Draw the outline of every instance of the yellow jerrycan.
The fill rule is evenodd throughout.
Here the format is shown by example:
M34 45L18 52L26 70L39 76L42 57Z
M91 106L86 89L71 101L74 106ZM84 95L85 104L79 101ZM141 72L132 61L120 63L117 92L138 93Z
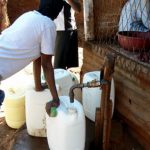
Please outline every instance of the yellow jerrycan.
M25 122L25 93L24 88L18 87L10 87L8 88L7 88L5 92L6 94L6 96L4 102L4 110L6 122L9 127L16 129L20 128Z

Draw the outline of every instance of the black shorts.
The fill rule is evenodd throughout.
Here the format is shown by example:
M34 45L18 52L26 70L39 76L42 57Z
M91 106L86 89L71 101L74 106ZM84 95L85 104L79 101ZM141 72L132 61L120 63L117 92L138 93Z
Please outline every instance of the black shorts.
M78 67L78 39L77 30L72 30L74 31L57 31L56 43L55 48L54 67L55 68L62 68L64 69L72 67Z

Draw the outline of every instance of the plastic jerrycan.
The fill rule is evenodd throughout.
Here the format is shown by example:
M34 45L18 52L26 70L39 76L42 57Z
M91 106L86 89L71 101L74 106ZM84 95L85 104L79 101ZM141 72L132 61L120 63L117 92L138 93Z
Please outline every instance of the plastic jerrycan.
M52 99L52 97L49 89L46 89L42 91L38 92L37 93L34 89L34 87L29 87L26 92L25 94L26 104L25 102L26 110L26 120L27 130L28 134L33 136L40 137L46 137L46 119L45 115L46 113L45 109L46 103ZM59 95L59 87L57 84L56 87Z
M4 110L6 122L9 127L16 129L20 128L25 122L26 118L25 115L25 93L24 88L18 87L10 87L6 89L5 92L6 95L4 101Z
M84 150L85 144L85 117L82 105L76 100L74 100L74 103L70 103L70 100L68 96L60 96L60 105L57 109L57 116L55 117L50 117L47 113L46 116L47 136L48 143L50 150Z
M99 107L100 105L100 103L102 91L99 87L92 88L88 88L86 87L82 89L83 93L82 91L82 97L83 105L86 117L93 121L95 121L95 117L96 107ZM102 72L98 71L92 71L94 72L89 72L84 74L83 79L83 83L86 83L96 79L98 82L100 79L100 73ZM114 109L115 95L115 90L114 81L112 78L111 85L110 98L112 101L112 116L113 114Z
M69 95L69 91L72 86L77 83L79 83L78 79L72 74L68 71L64 69L54 69L54 73L56 85L57 83L60 87L62 97L63 96L67 96Z

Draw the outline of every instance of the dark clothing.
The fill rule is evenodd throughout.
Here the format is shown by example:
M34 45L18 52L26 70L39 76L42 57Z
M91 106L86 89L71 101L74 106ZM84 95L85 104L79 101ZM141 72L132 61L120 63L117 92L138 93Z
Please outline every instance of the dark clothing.
M74 30L70 31L57 31L56 43L55 50L55 55L54 68L62 68L64 69L72 67L78 67L78 39L77 30Z
M64 21L65 27L66 32L68 30L74 30L72 29L71 18L72 20L71 15L71 6L69 4L65 3L64 4L64 19L65 23Z
M61 11L64 4L64 1L62 0L40 0L40 3L38 11L39 12L43 15L48 17L52 19L53 20L57 17L60 11Z
M5 95L4 91L0 90L0 106L1 106L4 99Z
M55 55L54 64L54 68L61 68L66 69L72 67L78 67L78 39L76 23L75 18L75 12L71 6L66 2L64 2L64 5L61 11L55 21L56 25L57 33L55 49Z

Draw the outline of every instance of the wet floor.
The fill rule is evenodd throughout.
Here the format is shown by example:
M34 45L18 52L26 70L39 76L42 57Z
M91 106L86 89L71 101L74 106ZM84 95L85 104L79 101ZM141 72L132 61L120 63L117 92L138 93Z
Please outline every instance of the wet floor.
M43 138L39 137L35 137L28 135L26 127L25 127L16 135L14 143L12 147L12 150L49 150L47 139L42 137ZM93 141L94 135L94 131L93 124L94 126L93 122L92 122L87 119L86 124L87 129L88 129L86 133L87 135L86 134L86 139L85 150L88 150L90 146L90 142L91 144Z
M48 143L47 144L47 139L45 138L35 137L28 135L27 131L26 129L22 129L24 130L20 131L15 140L14 144L12 148L12 150L49 150Z
M122 124L117 121L113 121L112 126L112 131L110 141L110 149L113 150L143 150L142 146L134 139L122 125ZM21 131L17 133L14 143L12 147L12 150L49 150L48 144L46 138L41 138L35 137L28 135L26 128L25 126ZM93 144L94 138L94 123L91 121L87 119L86 120L86 137L85 150L94 150Z

